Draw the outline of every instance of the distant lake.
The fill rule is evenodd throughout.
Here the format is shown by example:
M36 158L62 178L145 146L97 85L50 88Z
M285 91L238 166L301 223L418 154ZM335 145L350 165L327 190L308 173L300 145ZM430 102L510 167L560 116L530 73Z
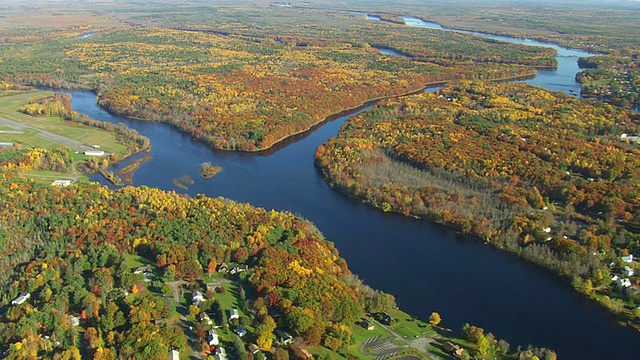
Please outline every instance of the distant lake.
M535 40L514 38L477 32L443 28L441 25L430 22L426 22L418 18L410 17L403 17L407 26L417 27L470 34L495 40L531 46L554 48L557 52L556 60L558 65L556 69L538 69L537 77L524 81L529 84L539 86L552 91L560 91L573 96L578 96L581 91L581 84L575 80L577 73L581 71L577 61L581 57L589 57L595 55L585 51L565 48L557 45L540 42Z

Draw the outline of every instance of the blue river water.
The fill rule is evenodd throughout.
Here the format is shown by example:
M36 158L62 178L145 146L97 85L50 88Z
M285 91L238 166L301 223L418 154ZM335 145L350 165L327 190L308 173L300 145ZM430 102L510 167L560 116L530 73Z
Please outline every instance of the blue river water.
M368 109L371 105L333 117L312 131L296 137L268 152L253 154L216 151L167 125L112 116L98 106L93 92L71 91L73 109L98 120L125 123L151 139L150 159L133 175L133 184L150 186L192 195L220 196L270 209L291 211L314 222L328 239L334 242L352 270L372 286L394 295L400 307L417 317L427 320L432 311L438 311L443 317L442 325L457 330L466 322L483 327L516 347L530 344L556 349L560 359L637 359L640 352L640 337L634 330L618 325L615 318L598 305L575 293L571 287L549 272L439 225L378 211L333 191L325 184L313 165L313 156L316 148L336 134L346 119L355 114ZM568 81L567 69L559 69L546 74L541 72L531 83L552 90L576 92L574 76ZM203 161L222 166L222 171L211 179L204 179L198 174ZM176 187L172 180L188 174L194 181L187 191ZM558 54L574 64L577 72L577 57L582 54L564 50Z

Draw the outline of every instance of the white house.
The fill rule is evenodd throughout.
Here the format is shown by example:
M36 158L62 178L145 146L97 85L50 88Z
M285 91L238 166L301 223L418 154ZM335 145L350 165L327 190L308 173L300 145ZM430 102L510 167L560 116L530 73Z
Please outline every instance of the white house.
M635 270L628 266L625 266L622 272L625 276L633 276L635 274Z
M70 185L71 184L71 180L54 180L51 184L52 186L56 186L65 187Z
M621 257L622 261L628 263L634 262L633 261L633 256L631 253L630 255L624 256Z
M210 346L211 345L216 345L216 347L219 343L219 338L217 332L214 330L216 329L213 329L209 330L207 339Z
M230 311L229 320L238 319L239 319L239 313L237 309L233 309Z
M179 355L179 351L175 350L170 350L168 358L170 359L168 360L178 360L180 359Z
M14 305L19 305L23 303L28 299L30 298L30 294L28 291L27 293L23 293L19 295L16 299L12 300L11 304Z
M192 296L192 304L198 306L200 303L205 301L203 294L199 291L195 291Z

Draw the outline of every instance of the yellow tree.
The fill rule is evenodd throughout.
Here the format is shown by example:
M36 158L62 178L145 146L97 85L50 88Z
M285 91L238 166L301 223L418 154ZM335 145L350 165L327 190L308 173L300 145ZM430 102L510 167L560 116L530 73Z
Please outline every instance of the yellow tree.
M432 313L429 318L429 323L434 326L438 326L441 321L441 317L439 313L437 312L432 312Z

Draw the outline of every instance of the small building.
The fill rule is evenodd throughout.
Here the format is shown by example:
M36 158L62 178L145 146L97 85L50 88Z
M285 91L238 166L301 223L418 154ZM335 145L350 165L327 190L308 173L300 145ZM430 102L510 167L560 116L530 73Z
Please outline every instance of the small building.
M234 328L233 332L240 337L244 337L247 333L247 329L242 325L240 325L235 328Z
M201 312L198 317L200 321L209 325L212 325L213 323L209 316L205 312Z
M635 274L635 270L629 266L625 266L622 270L623 275L627 276L628 277L633 276Z
M27 300L29 299L31 295L30 294L28 291L27 293L23 293L19 295L16 299L12 300L11 303L13 305L18 305L22 304Z
M207 340L209 345L215 345L215 346L219 345L219 336L215 329L211 329L208 333Z
M248 347L249 352L254 355L258 353L260 350L260 348L255 344L251 343Z
M14 143L10 142L0 142L0 148L7 147L15 146L14 145Z
M225 350L223 347L219 347L215 349L214 358L217 360L225 360L227 359Z
M69 324L73 327L79 326L81 318L78 316L69 315Z
M71 180L54 180L51 184L52 186L56 186L65 187L70 185L71 184Z
M380 314L380 320L383 324L387 325L391 325L395 320L395 318L389 314L385 312L384 312Z
M234 266L230 271L229 269L229 274L233 275L237 273L241 273L247 271L249 266L245 265Z
M92 148L96 149L100 149L100 145L95 144L91 146Z
M614 275L611 279L612 282L618 282L616 281L620 278L619 277L618 275Z
M230 320L239 319L239 313L237 309L233 309L229 311L229 315L228 319Z
M631 253L630 255L624 256L621 257L621 260L626 263L630 263L633 262L633 256Z
M276 336L276 341L281 345L289 345L293 340L293 336L288 333L284 331L280 330L276 330L275 332Z
M619 278L617 281L617 285L622 288L627 288L631 286L632 286L632 284L628 278Z
M445 351L450 354L458 358L462 357L464 351L465 350L456 344L451 343L453 342L446 341L443 346Z
M365 320L361 321L361 326L365 329L369 331L371 331L375 329L375 327L373 323L368 319L363 319Z
M203 294L199 291L194 291L192 295L192 304L197 306L201 303L205 301Z
M228 265L224 262L223 261L218 267L217 271L220 273L227 273L228 271Z
M86 150L85 152L84 150L84 155L89 156L96 156L100 157L105 155L105 152L102 150Z
M169 352L168 359L171 360L178 360L180 359L179 355L179 351L177 350L170 350Z

